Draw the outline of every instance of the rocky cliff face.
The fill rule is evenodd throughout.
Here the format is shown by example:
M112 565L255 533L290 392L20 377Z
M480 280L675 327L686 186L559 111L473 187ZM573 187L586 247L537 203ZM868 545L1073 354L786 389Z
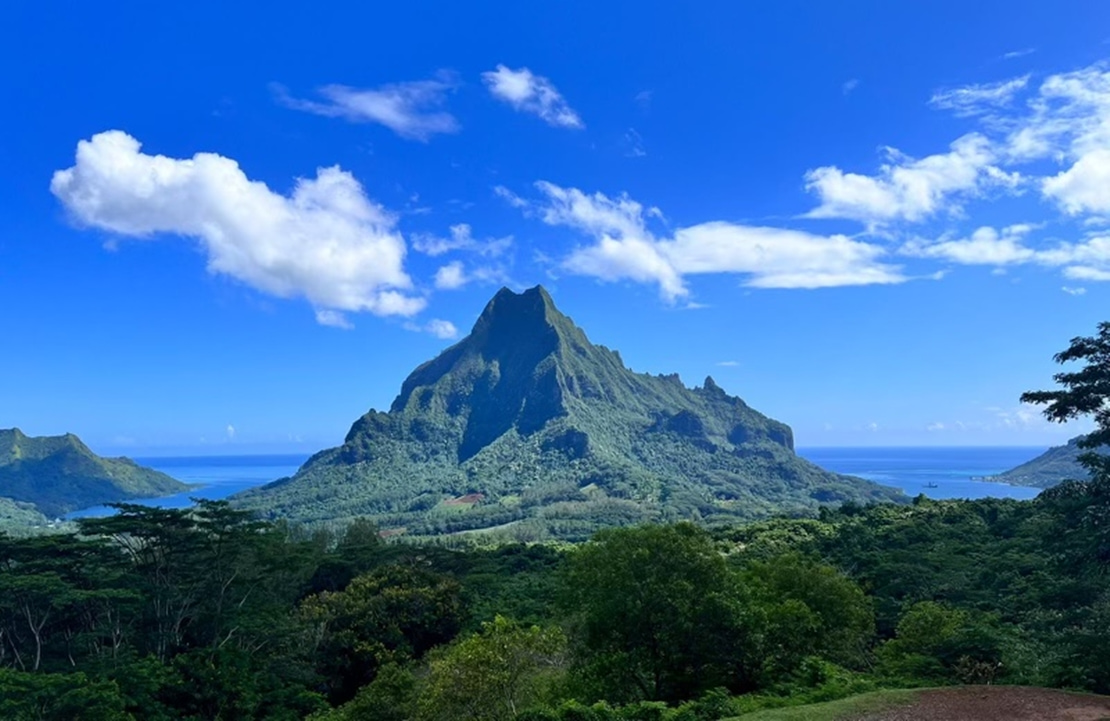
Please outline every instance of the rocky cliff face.
M317 522L368 514L385 526L420 535L509 526L522 535L578 537L604 525L653 519L759 517L775 512L813 509L818 503L897 497L896 491L826 472L794 455L791 428L757 412L707 378L702 387L687 388L676 375L654 376L629 371L616 352L591 343L581 329L555 307L549 294L539 286L519 294L503 289L488 303L469 336L411 373L388 412L371 411L354 423L342 446L315 455L295 476L241 496L240 502L270 514ZM443 505L452 499L479 494L480 503Z

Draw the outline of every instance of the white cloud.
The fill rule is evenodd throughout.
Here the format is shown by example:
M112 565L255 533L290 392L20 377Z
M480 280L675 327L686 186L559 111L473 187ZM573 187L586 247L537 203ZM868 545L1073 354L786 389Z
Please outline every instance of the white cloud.
M1068 169L1052 177L1044 179L1042 189L1045 196L1058 202L1064 211L1071 215L1078 215L1085 212L1110 213L1110 147L1092 150L1084 154Z
M515 70L499 64L495 70L483 73L482 77L493 96L509 104L516 110L536 115L552 126L581 129L584 125L577 113L570 107L562 96L548 79L534 74L526 67Z
M805 179L807 189L817 194L821 204L806 215L812 218L841 218L858 220L872 227L900 220L917 222L943 211L953 212L959 210L958 200L963 196L972 197L991 187L1014 187L1019 181L1018 176L1004 172L995 165L996 158L988 138L975 132L960 138L951 144L949 152L914 160L892 148L885 148L887 159L876 176L847 173L835 166L820 167L806 172Z
M926 430L932 432L943 431L946 429L946 425L941 422L934 422L927 426Z
M449 237L441 237L430 234L414 234L412 238L413 248L420 252L433 257L442 255L454 251L464 251L476 253L480 255L493 257L502 255L513 243L514 239L512 235L499 238L487 238L483 240L478 240L473 237L471 225L461 223L449 227Z
M589 195L575 188L563 188L542 180L535 185L545 197L534 203L523 201L526 211L535 214L549 225L573 227L593 238L593 244L575 249L562 262L563 269L609 281L625 279L658 285L662 296L670 302L689 294L684 279L688 274L731 273L745 275L747 286L763 288L811 288L905 282L899 268L879 261L886 249L840 235L822 236L794 230L713 221L676 229L670 237L657 237L647 226L647 218L663 216L657 208L646 208L626 195L612 198L600 193Z
M1007 52L1002 55L1002 59L1014 59L1026 56L1036 52L1036 48L1026 48L1024 49Z
M728 360L724 361L721 361L715 364L721 367L737 367L740 365L738 361L732 360Z
M423 332L431 334L438 338L446 340L455 339L458 335L458 329L454 324L449 321L439 319L433 319L422 325L410 322L405 323L403 327L408 330L415 332Z
M1085 287L1072 287L1064 286L1060 289L1064 292L1070 295L1077 296L1085 295L1087 291Z
M369 122L384 125L403 138L427 141L432 135L459 132L459 123L450 113L434 109L444 105L447 93L457 85L449 74L441 74L438 79L391 84L372 89L362 89L336 84L324 86L317 91L327 102L310 101L291 97L281 85L272 86L278 100L287 107L329 117L339 117L354 122Z
M847 95L856 89L860 85L860 80L856 78L853 78L848 80L843 83L841 88L842 94Z
M1029 74L1016 78L994 83L976 84L953 88L949 88L936 91L930 100L930 104L941 109L952 110L957 116L971 116L993 112L1012 103L1017 94L1026 87L1030 79Z
M226 436L229 441L234 440L236 435L236 430L234 426L230 424L228 424L225 430Z
M1085 266L1071 266L1064 269L1064 275L1068 278L1074 280L1083 280L1101 282L1110 281L1110 270L1103 269Z
M458 337L458 331L455 325L449 321L438 319L433 319L427 323L426 328L429 332L441 339L452 339Z
M943 259L966 265L1004 265L1025 263L1033 260L1036 255L1035 251L1022 245L1020 234L1008 233L1001 234L992 227L982 227L974 231L968 239L948 240L930 244L919 241L910 242L903 246L902 252L911 256Z
M904 244L898 251L907 256L941 259L964 265L986 265L1000 267L1009 265L1030 264L1063 269L1064 276L1072 280L1110 281L1110 236L1093 236L1076 243L1059 243L1053 246L1033 248L1023 241L1023 236L1031 230L1029 225L1019 224L1007 227L1000 232L990 227L981 227L965 239L944 239L932 243L918 239Z
M250 180L234 160L212 153L199 153L186 160L142 153L139 141L121 131L109 131L78 143L74 167L54 173L50 188L78 223L130 237L144 238L163 233L196 238L207 255L208 272L230 276L264 293L284 298L304 297L318 309L409 316L423 309L425 300L408 294L413 284L404 269L405 242L395 228L396 218L369 198L351 174L336 167L319 169L314 179L299 179L289 197L273 192L262 182Z
M643 140L641 135L633 128L629 128L626 132L623 139L623 143L625 147L625 157L646 157L647 154L643 146Z
M468 282L462 262L454 261L442 267L436 272L434 281L437 289L449 290L461 288Z
M318 309L315 314L316 321L322 325L347 330L353 329L353 325L343 313L329 309Z

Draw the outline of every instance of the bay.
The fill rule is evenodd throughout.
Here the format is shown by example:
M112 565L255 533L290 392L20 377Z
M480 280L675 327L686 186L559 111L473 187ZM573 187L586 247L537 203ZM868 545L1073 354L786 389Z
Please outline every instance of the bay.
M995 475L1030 460L1045 451L1045 447L917 447L818 448L798 448L799 455L830 471L852 475L899 488L912 497L920 494L936 499L1013 498L1027 500L1037 496L1041 489L974 480L973 478Z
M138 504L164 508L185 508L193 505L192 499L221 500L241 491L292 475L310 457L302 454L288 455L215 456L134 458L136 462L167 474L178 480L196 486L186 492L158 498L138 499L129 502ZM108 506L95 506L68 513L67 519L109 515L115 511Z

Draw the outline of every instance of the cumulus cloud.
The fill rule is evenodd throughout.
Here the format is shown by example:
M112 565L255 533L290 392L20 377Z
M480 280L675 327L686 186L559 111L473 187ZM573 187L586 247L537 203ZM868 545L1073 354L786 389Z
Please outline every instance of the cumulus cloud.
M206 256L210 273L229 276L259 291L282 298L303 297L319 310L410 316L423 309L426 300L411 295L412 283L404 268L406 244L396 229L396 217L368 198L355 177L337 167L319 168L315 178L298 180L290 196L275 193L262 182L250 180L234 160L212 153L199 153L186 160L142 153L139 141L119 130L101 133L78 143L75 166L55 172L50 187L77 223L129 237L145 238L164 233L197 239ZM335 321L339 316L324 312L321 322Z
M279 102L287 107L328 117L338 117L353 122L366 122L384 125L402 137L426 142L434 134L448 134L458 132L460 125L450 113L437 109L444 105L447 93L457 85L449 74L442 74L436 79L390 84L375 88L358 88L337 84L326 85L317 90L323 101L292 98L283 86L274 84L272 88Z
M458 337L458 331L455 325L449 321L438 319L432 319L426 326L426 330L441 339L452 339Z
M952 110L958 116L972 116L993 112L1002 107L1010 105L1019 92L1026 87L1030 79L1030 74L996 83L975 84L959 87L937 90L930 100L930 104L940 109Z
M533 74L527 67L514 70L499 64L495 70L483 73L482 78L494 97L507 103L518 111L525 112L536 115L552 126L579 129L584 128L584 123L547 78Z
M511 197L523 203L523 209L549 225L571 227L592 238L592 243L573 250L561 263L564 270L609 281L628 280L658 285L662 296L670 302L688 295L685 276L712 273L731 273L745 276L747 286L763 288L814 288L838 286L899 283L906 280L899 267L880 262L887 251L882 247L839 235L821 236L795 230L713 221L676 229L668 236L657 236L648 226L648 218L662 218L659 208L647 208L625 194L612 199L601 193L588 194L576 188L564 188L543 180L535 184L543 198L533 202Z
M856 220L873 227L896 221L921 221L942 211L959 211L958 199L965 196L974 196L991 187L1014 187L1019 181L1019 176L1005 172L995 165L997 158L989 140L981 134L971 133L960 138L951 144L949 152L913 159L892 148L885 148L886 161L875 176L846 172L835 166L825 166L808 171L805 176L806 188L818 196L821 204L806 215L812 218L842 218Z
M454 261L440 268L435 275L434 281L436 288L448 290L462 288L468 281L462 262Z
M442 237L431 234L413 234L412 239L413 248L419 252L435 257L454 251L462 251L474 253L484 256L495 257L501 255L512 246L514 239L512 235L499 238L476 239L473 235L471 226L463 223L450 226L448 237Z

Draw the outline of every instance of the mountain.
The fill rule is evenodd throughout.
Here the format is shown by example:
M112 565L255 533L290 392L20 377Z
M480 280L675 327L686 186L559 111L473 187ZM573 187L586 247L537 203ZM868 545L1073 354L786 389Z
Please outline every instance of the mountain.
M795 455L791 427L760 414L707 378L701 387L688 389L676 375L655 376L630 372L617 352L591 343L581 329L558 310L542 286L517 294L503 288L487 305L469 336L412 372L388 412L372 410L353 424L342 446L317 453L293 476L238 495L236 501L271 518L286 517L305 522L340 521L358 516L373 517L386 532L422 536L481 529L505 530L511 538L582 538L600 527L648 520L758 518L777 513L811 513L822 503L900 498L900 492L859 479L829 473Z
M157 471L140 466L126 458L102 458L96 455L74 435L47 437L28 437L16 428L0 431L0 497L24 504L31 504L44 515L53 518L78 509L112 502L174 494L187 490L189 486Z
M1071 439L1066 445L1053 447L1036 458L991 478L989 480L1015 485L1042 488L1050 488L1065 480L1087 480L1090 473L1078 462L1078 457L1085 451L1076 445L1082 436ZM1097 452L1104 453L1110 452L1110 448L1100 448Z

